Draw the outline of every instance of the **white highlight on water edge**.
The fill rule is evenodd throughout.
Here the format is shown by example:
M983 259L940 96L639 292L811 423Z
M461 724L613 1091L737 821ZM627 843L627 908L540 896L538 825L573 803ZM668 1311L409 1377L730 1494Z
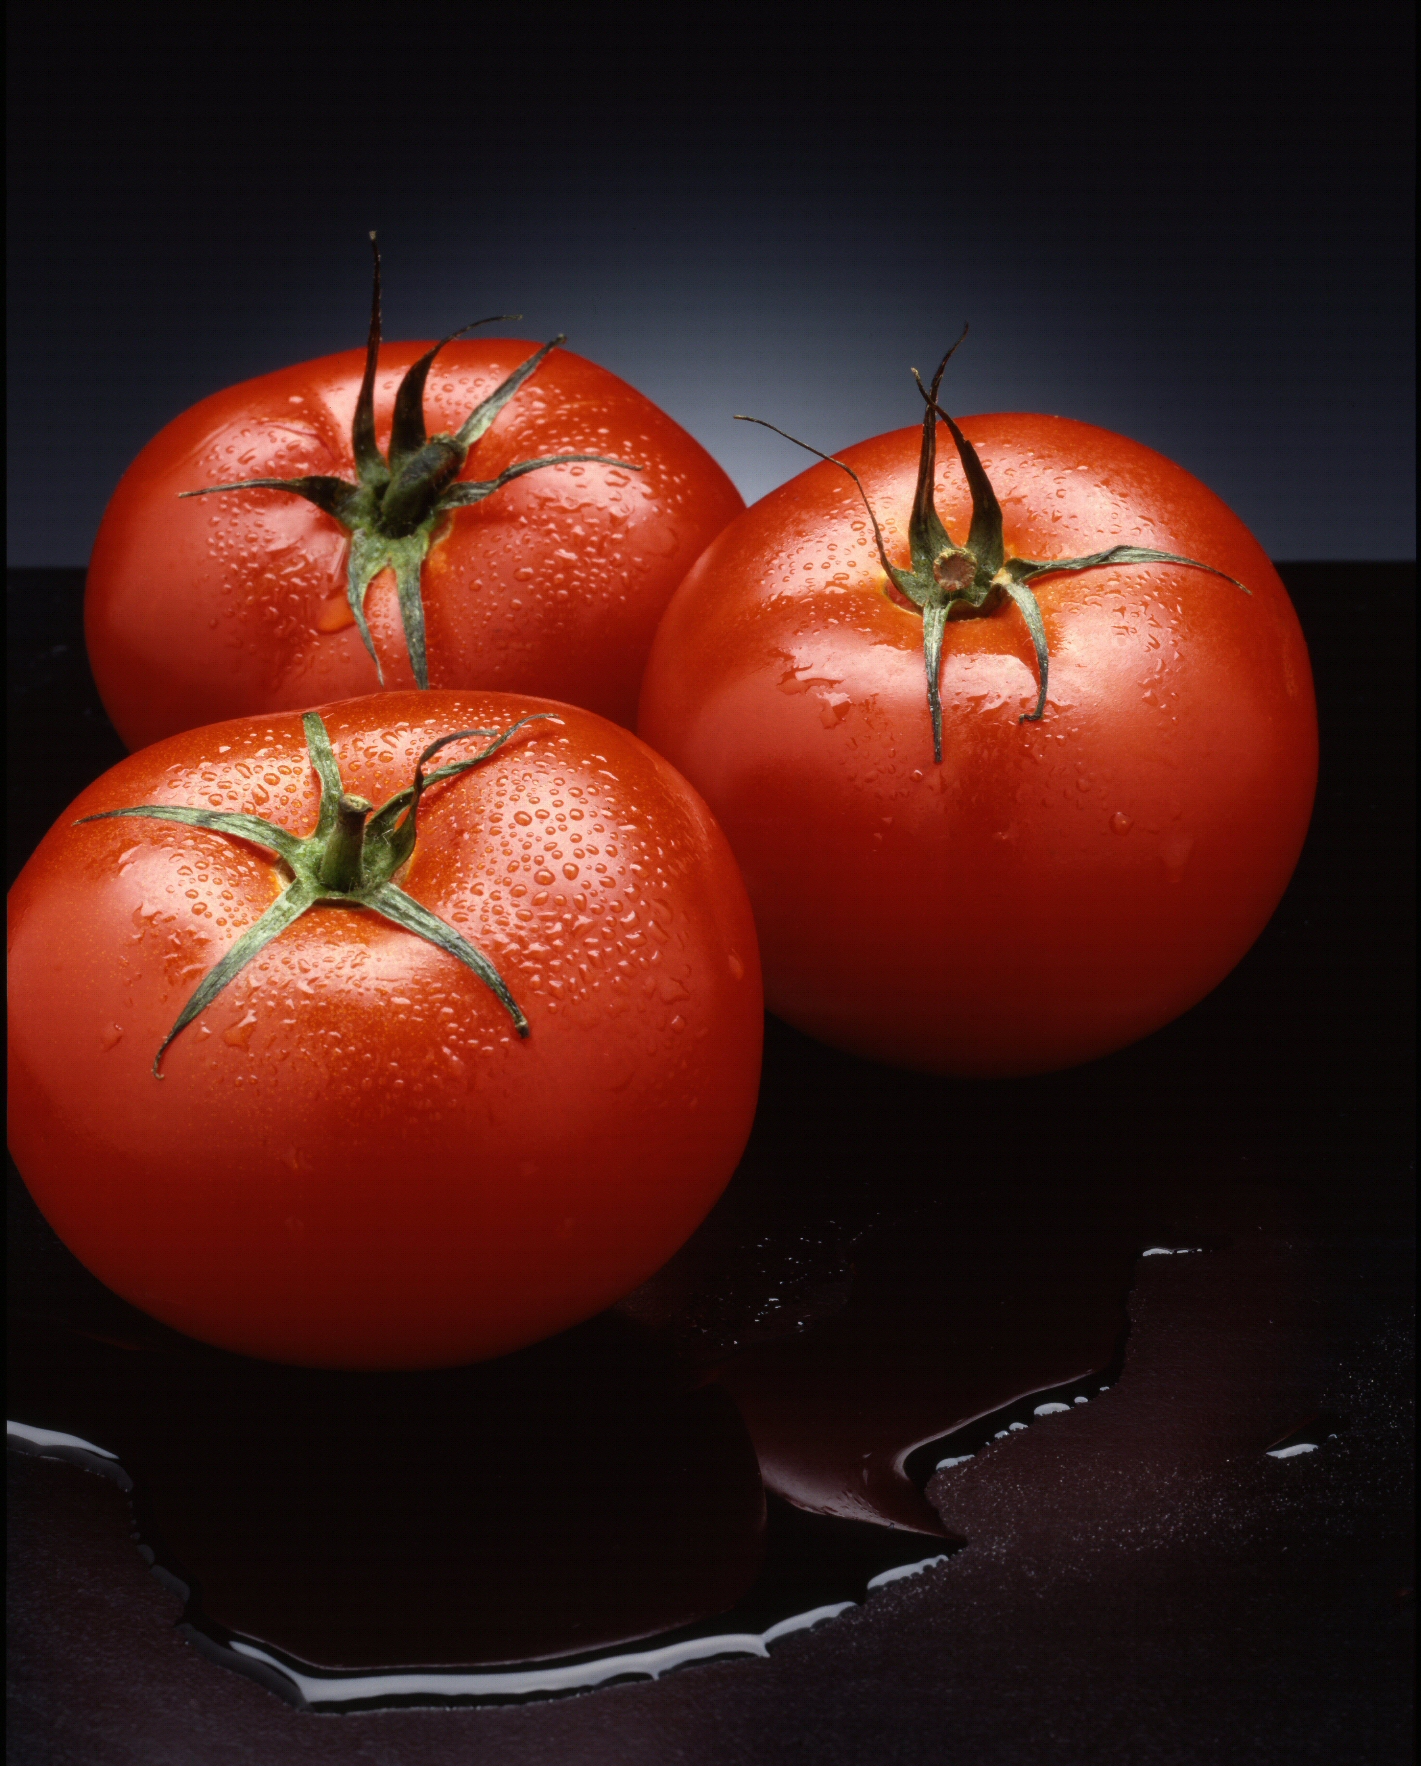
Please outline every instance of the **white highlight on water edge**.
M784 1636L837 1616L857 1604L848 1601L822 1606L781 1621L759 1635L744 1633L706 1637L660 1648L609 1656L593 1662L512 1671L467 1673L399 1672L326 1678L303 1673L252 1644L234 1638L229 1647L238 1654L271 1667L295 1685L309 1705L427 1694L447 1698L472 1697L515 1697L595 1687L610 1679L633 1675L653 1678L691 1661L727 1655L768 1656L770 1646Z
M117 1461L117 1455L84 1439L62 1431L46 1429L7 1419L7 1439L12 1438L26 1442L35 1447L63 1448L85 1452L106 1460Z
M773 1624L760 1634L734 1633L709 1636L651 1649L611 1655L589 1662L497 1672L404 1672L323 1676L300 1671L254 1644L233 1637L226 1647L233 1653L273 1669L296 1688L308 1705L341 1705L359 1701L426 1694L449 1699L515 1697L593 1688L613 1679L633 1676L654 1679L686 1663L726 1656L768 1656L770 1647L782 1638L834 1618L856 1606L855 1600L819 1606ZM31 1448L78 1451L118 1465L118 1455L73 1434L7 1419L7 1438ZM945 1553L883 1571L866 1582L866 1593L948 1561ZM951 1466L974 1456L966 1455L942 1463Z
M936 1565L947 1561L947 1554L939 1554L914 1563L890 1568L868 1580L866 1586L869 1592L902 1578L915 1576Z
M1204 1248L1198 1247L1168 1248L1164 1247L1153 1247L1143 1251L1141 1255L1144 1257L1200 1254Z
M1318 1447L1318 1443L1308 1442L1301 1442L1292 1445L1267 1451L1267 1456L1279 1459L1286 1459L1316 1451Z
M1089 1405L1090 1397L1076 1394L1070 1404L1059 1401L1049 1401L1035 1407L1032 1416L1039 1419L1048 1415L1072 1412L1074 1406ZM1012 1433L1025 1431L1029 1425L1021 1421L1013 1421L1006 1428L996 1431L990 1438L994 1441L1009 1439ZM934 1470L939 1471L955 1467L972 1458L972 1453L943 1458L936 1463ZM1099 1394L1111 1390L1109 1386L1103 1385L1098 1388ZM1176 1254L1172 1252L1161 1252L1160 1254Z

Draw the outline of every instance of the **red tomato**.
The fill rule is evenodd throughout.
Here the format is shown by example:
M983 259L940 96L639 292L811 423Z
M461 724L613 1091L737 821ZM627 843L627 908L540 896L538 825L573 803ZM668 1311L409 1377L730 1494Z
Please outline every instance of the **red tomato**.
M244 1353L311 1365L370 1368L446 1365L493 1355L553 1333L614 1301L657 1269L703 1218L731 1174L749 1131L758 1083L762 1002L753 921L729 847L694 792L634 736L584 711L496 693L406 692L335 705L323 713L335 757L323 797L298 715L245 719L189 731L128 758L87 789L36 850L10 895L11 1144L18 1167L54 1230L95 1275L134 1304L192 1336ZM365 829L363 896L348 873L214 990L214 968L279 899L321 894L313 852L352 813ZM546 709L475 768L427 772L412 858L401 860L399 820L421 751L442 735L496 730ZM112 811L195 805L214 827ZM483 751L467 739L448 748L439 764ZM179 1013L201 985L210 993L190 1022ZM392 812L363 819L370 806L403 791Z
M96 539L86 587L86 635L94 675L113 724L131 748L216 719L282 710L411 684L541 693L583 705L630 727L649 643L669 597L702 548L744 505L728 478L701 446L646 398L609 372L563 349L536 359L534 344L504 339L447 343L430 366L425 343L388 345L372 378L374 430L363 438L355 417L370 353L351 351L281 370L212 395L175 419L145 447L117 487ZM303 482L303 494L264 485L194 497L201 488L258 479ZM467 418L489 399L483 437L453 447ZM391 472L409 493L401 522L389 517ZM411 369L398 436L393 434L397 391ZM427 676L418 668L420 644L427 646ZM372 656L357 621L367 619Z
M861 494L837 464L818 464L757 503L712 542L676 595L658 633L643 686L640 732L704 794L740 859L759 926L768 1007L816 1037L879 1060L965 1076L1040 1072L1088 1060L1149 1033L1199 1000L1235 966L1268 920L1295 866L1310 816L1318 764L1315 707L1307 650L1287 594L1262 549L1222 501L1178 466L1124 437L1058 417L1012 414L963 418L961 462L934 466L935 421L848 448L901 583L890 582ZM1035 573L1023 560L1074 562L1122 548L1179 554L1197 564L1121 560L1059 574ZM941 761L936 761L924 651L933 619L941 642ZM1029 622L1037 605L1050 689L1037 722L1043 661ZM913 524L922 443L929 465Z

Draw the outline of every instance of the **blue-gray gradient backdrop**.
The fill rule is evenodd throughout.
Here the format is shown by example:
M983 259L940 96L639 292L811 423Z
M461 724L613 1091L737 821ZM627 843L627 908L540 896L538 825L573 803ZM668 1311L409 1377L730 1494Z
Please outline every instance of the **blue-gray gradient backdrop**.
M219 386L362 341L368 302L366 229L378 225L385 254L387 334L430 338L483 311L522 310L525 337L556 333L647 392L716 454L750 500L802 469L802 455L731 417L750 410L830 449L916 420L909 365L927 368L968 318L973 332L949 372L950 409L1057 411L1131 434L1179 460L1227 498L1279 558L1413 557L1411 9L1389 5L1202 8L1028 7L828 10L624 9L593 5L212 6L204 10L33 8L11 27L10 562L28 565L84 564L107 496L135 452L169 417Z

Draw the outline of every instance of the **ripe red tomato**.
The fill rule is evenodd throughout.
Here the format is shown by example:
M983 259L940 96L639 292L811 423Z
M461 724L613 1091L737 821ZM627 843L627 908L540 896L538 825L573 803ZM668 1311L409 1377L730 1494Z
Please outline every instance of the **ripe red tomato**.
M970 1076L1046 1071L1094 1058L1156 1029L1201 998L1239 961L1271 915L1296 863L1310 816L1318 764L1315 707L1307 650L1289 599L1263 550L1221 500L1174 463L1124 437L1058 417L1010 414L962 419L960 461L937 467L935 418L844 451L881 526L892 582L860 492L838 464L817 464L737 517L700 558L666 612L645 675L639 731L704 794L739 858L758 920L768 1007L822 1040L889 1063ZM941 759L937 761L924 651L940 640ZM1073 561L1068 573L1033 572L1025 561ZM1150 549L1198 562L1129 561Z
M704 545L745 505L707 451L651 402L608 371L567 351L508 339L446 342L430 365L425 343L392 344L378 355L378 292L370 346L290 367L214 394L173 420L143 449L118 486L97 536L86 587L86 634L95 680L115 728L134 749L184 728L414 684L539 693L584 705L631 728L647 650L667 600ZM202 488L261 479L268 483L201 497ZM358 419L368 369L374 423ZM485 406L469 441L466 419Z
M28 1185L54 1230L93 1273L132 1303L189 1334L244 1353L312 1365L369 1368L448 1365L496 1354L555 1332L611 1303L655 1271L701 1221L730 1176L749 1131L758 1083L762 1000L753 922L733 857L702 803L664 761L625 731L581 710L497 693L406 692L338 704L323 713L335 759L321 758L320 718L285 714L227 722L178 735L126 759L87 789L38 847L10 896L11 1148ZM473 733L426 762L412 857L403 857L416 759L438 737ZM207 826L114 811L195 805ZM520 727L498 747L495 733L534 712L556 713Z

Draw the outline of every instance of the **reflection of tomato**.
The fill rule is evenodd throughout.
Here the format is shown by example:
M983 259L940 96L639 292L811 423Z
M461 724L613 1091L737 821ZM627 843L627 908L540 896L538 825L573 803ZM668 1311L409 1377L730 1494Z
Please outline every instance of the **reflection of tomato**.
M853 1051L908 1066L973 1075L1047 1070L1095 1057L1159 1027L1215 986L1257 938L1288 882L1308 824L1317 771L1315 707L1306 647L1286 592L1257 542L1216 496L1170 461L1120 436L1056 417L1005 415L962 420L999 500L1006 560L1064 560L1126 547L1179 553L1207 567L1119 560L1035 583L1051 667L1044 716L1033 722L1040 670L1029 623L1004 575L981 608L955 604L941 629L942 763L936 763L924 666L925 606L945 607L973 575L968 548L985 533L957 460L935 467L935 504L956 546L936 553L924 543L920 605L890 586L859 491L838 466L820 463L757 503L712 542L670 604L643 683L640 732L704 794L739 858L757 914L769 1007L810 1033ZM905 571L921 435L915 428L881 436L842 454L859 474L894 567Z
M230 480L313 475L354 480L351 430L365 357L353 350L276 372L212 395L175 419L143 449L116 489L97 538L87 583L86 632L95 678L111 719L130 748L217 719L289 709L376 691L381 682L346 599L349 534L333 515L290 493L265 487L185 499L180 494ZM431 685L539 693L584 705L630 727L647 650L668 598L702 548L743 505L728 478L700 445L645 397L604 369L560 348L539 365L468 454L459 481L491 481L512 465L552 455L597 454L639 466L637 473L591 462L547 466L514 479L474 506L452 509L434 527L422 583ZM423 398L428 430L453 432L537 347L514 340L450 342L434 362ZM365 609L388 687L415 685L391 568L375 578ZM427 346L408 342L384 348L374 388L377 442L388 453L396 385Z
M489 959L530 1026L525 1039L491 987L447 951L364 907L321 901L270 940L169 1043L156 1079L153 1059L194 990L306 863L283 866L254 838L142 816L75 823L75 818L160 803L256 816L303 836L317 825L318 790L298 715L234 721L185 733L128 758L87 789L36 851L11 893L11 1146L43 1213L76 1256L125 1298L191 1335L244 1352L319 1366L390 1367L450 1364L506 1351L594 1313L651 1274L696 1226L729 1178L749 1130L758 1078L762 1004L754 932L742 884L722 835L686 784L630 734L583 711L507 695L412 691L339 704L324 713L345 789L379 803L410 784L419 752L438 737L550 710L472 772L429 785L399 889Z

